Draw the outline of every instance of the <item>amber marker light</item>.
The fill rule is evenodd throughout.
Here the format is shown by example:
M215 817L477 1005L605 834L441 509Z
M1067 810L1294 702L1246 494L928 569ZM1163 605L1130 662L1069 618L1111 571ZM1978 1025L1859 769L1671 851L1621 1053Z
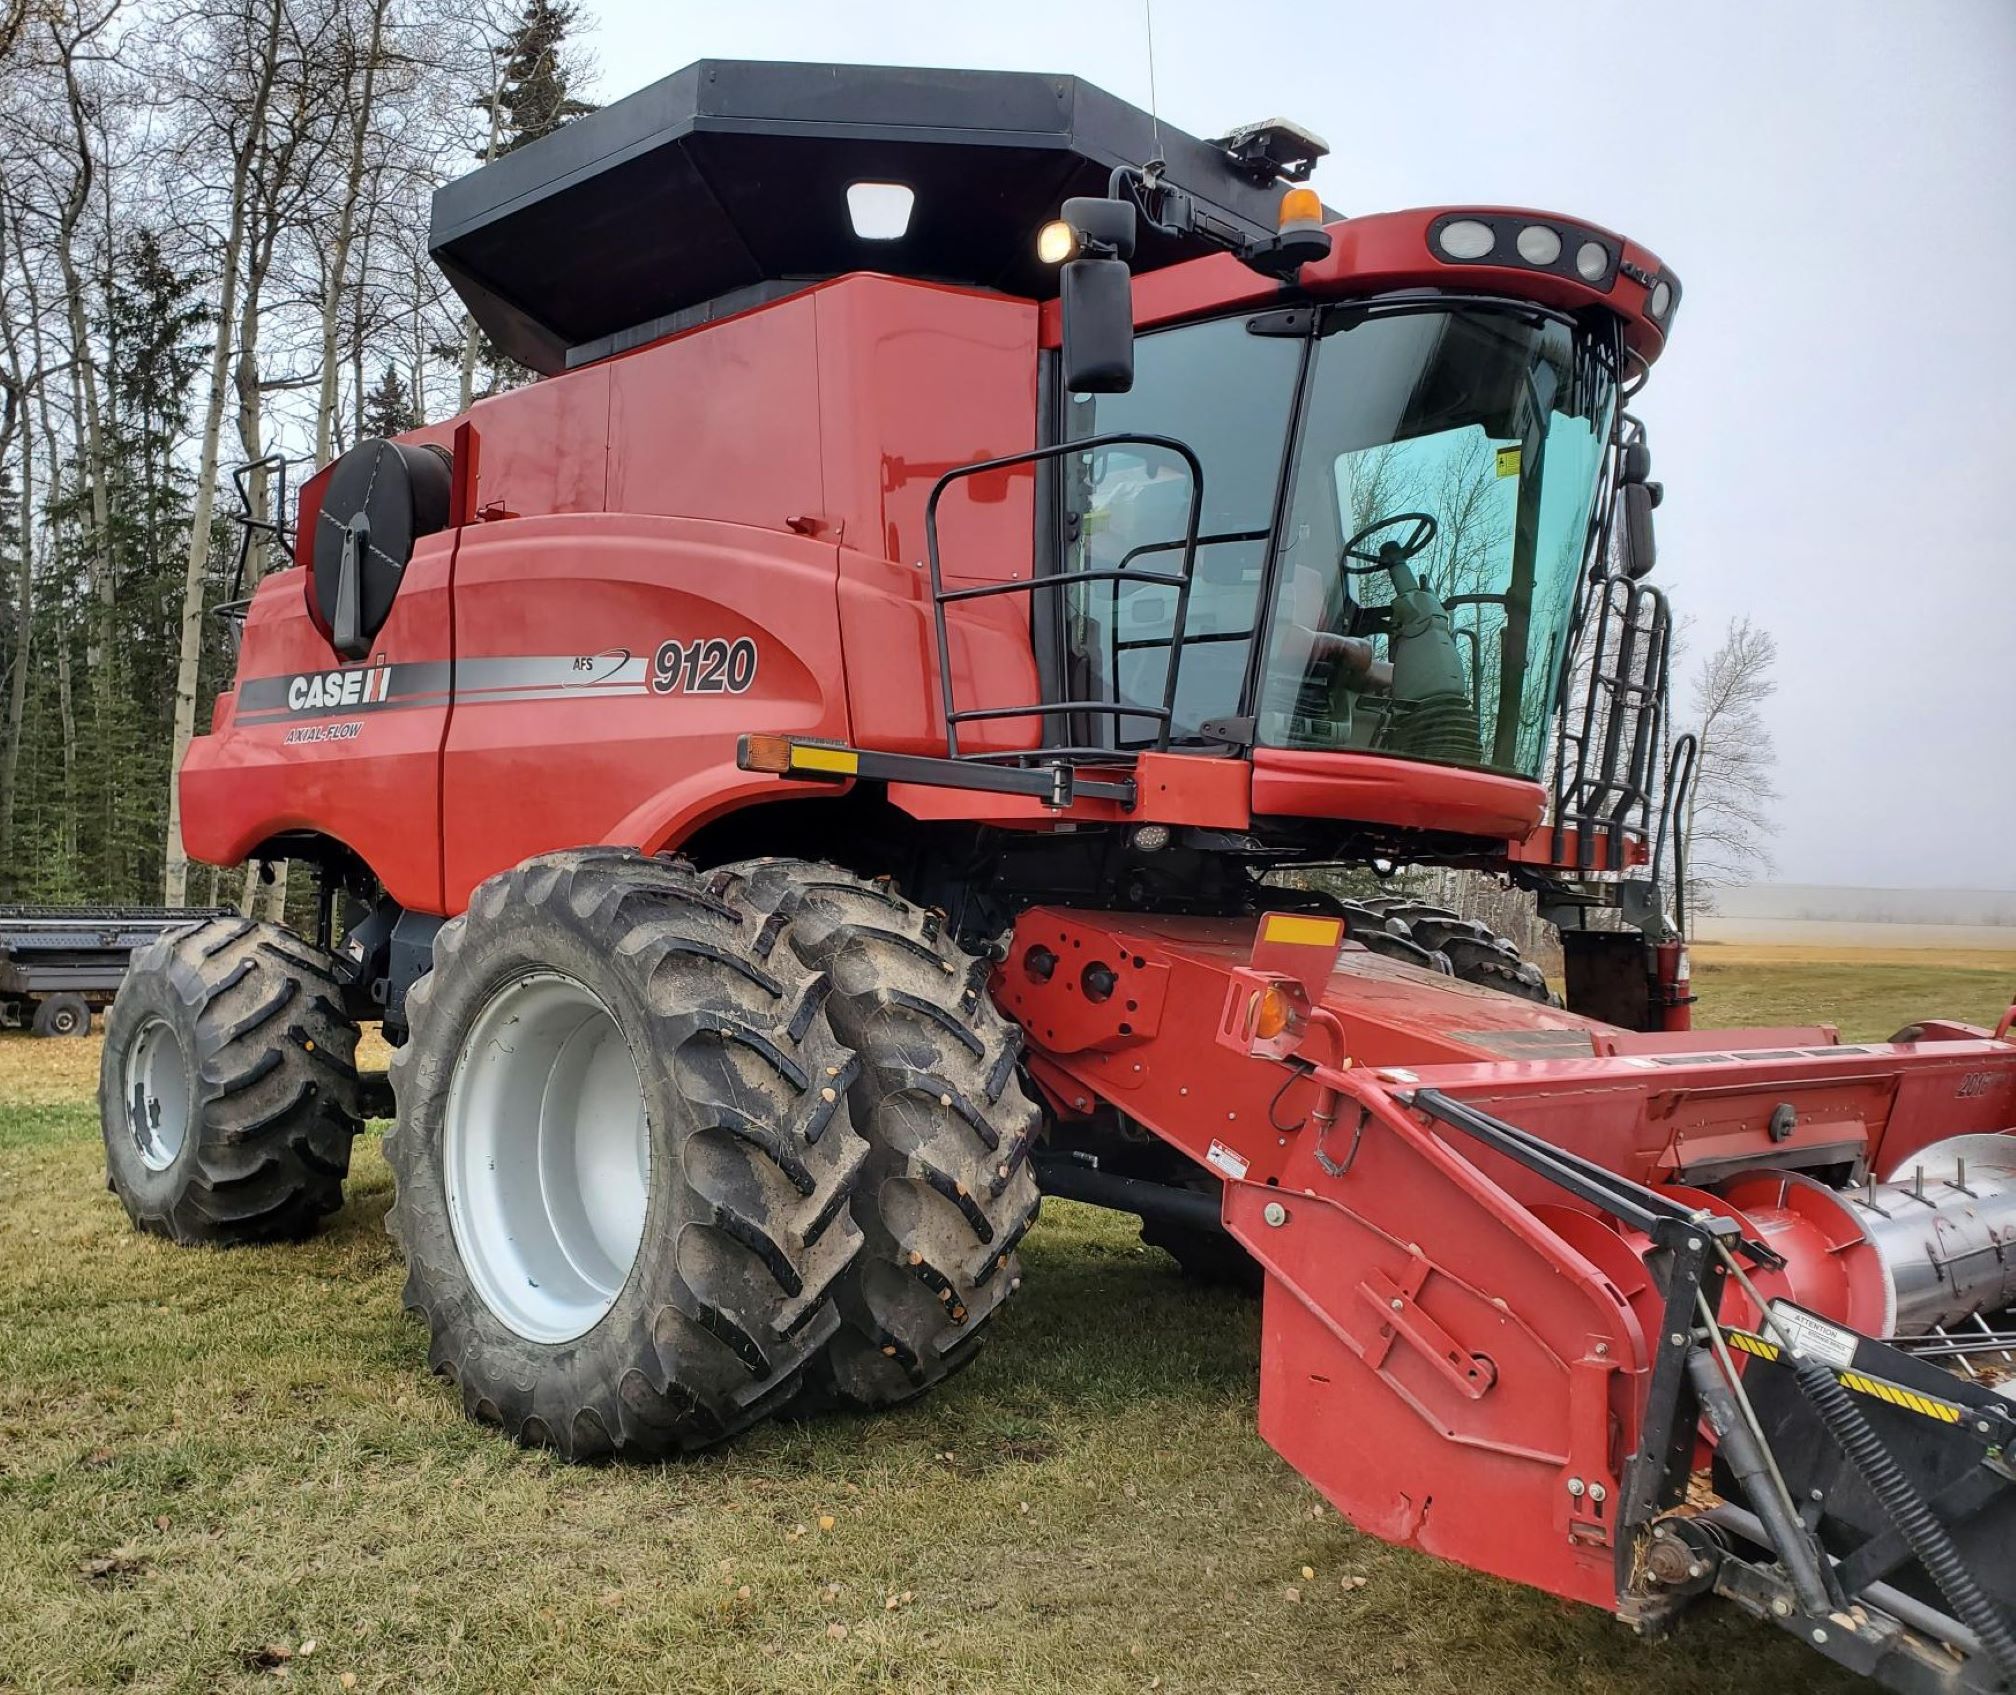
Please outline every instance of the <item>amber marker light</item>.
M1312 187L1296 186L1288 189L1281 199L1276 223L1281 231L1321 226L1323 219L1323 209L1320 197Z

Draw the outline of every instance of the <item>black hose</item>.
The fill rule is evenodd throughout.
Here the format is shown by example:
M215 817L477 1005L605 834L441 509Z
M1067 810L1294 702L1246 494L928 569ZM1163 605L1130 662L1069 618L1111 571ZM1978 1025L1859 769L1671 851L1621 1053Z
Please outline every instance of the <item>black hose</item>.
M1127 1176L1083 1165L1067 1159L1039 1156L1034 1163L1039 1186L1044 1193L1134 1214L1146 1220L1162 1221L1179 1227L1215 1233L1224 1233L1219 1194Z
M1790 1360L1798 1384L1845 1454L1859 1472L1961 1621L1973 1630L2004 1679L2016 1690L2016 1636L2001 1609L1982 1589L1947 1532L1833 1372L1815 1360L1793 1353Z

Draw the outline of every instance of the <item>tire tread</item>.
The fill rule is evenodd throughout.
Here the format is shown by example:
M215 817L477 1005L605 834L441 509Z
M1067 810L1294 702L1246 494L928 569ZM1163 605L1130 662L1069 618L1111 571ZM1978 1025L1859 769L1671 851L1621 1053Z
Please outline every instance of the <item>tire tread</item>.
M195 1144L179 1167L177 1185L165 1193L146 1194L123 1158L107 1158L113 1186L137 1228L189 1245L299 1239L340 1207L353 1137L361 1126L354 1059L358 1028L343 1012L333 960L277 926L241 918L215 918L162 935L135 954L110 1016L98 1098L110 1156L113 1137L129 1135L127 1103L119 1098L122 1055L149 984L178 1003L197 1095L189 1133Z

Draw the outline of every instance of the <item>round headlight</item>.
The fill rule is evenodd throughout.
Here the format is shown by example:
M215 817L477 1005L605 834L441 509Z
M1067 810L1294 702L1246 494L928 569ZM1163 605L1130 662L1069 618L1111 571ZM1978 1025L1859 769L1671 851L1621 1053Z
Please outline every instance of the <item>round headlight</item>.
M1038 232L1036 246L1039 262L1046 264L1062 264L1075 256L1078 246L1076 233L1070 224L1062 220L1053 220L1043 225Z
M1563 243L1558 232L1547 226L1532 224L1521 228L1516 239L1516 245L1519 255L1530 264L1541 266L1552 265L1561 255Z
M1659 280L1652 289L1648 302L1648 310L1653 317L1664 320L1672 303L1672 289L1669 281Z
M1447 224L1440 230L1437 240L1442 252L1450 258L1463 261L1479 260L1489 255L1495 244L1495 234L1489 225L1475 219L1458 219Z
M1592 283L1600 281L1608 269L1609 256L1605 247L1599 242L1591 240L1581 244L1576 255L1576 268L1581 277Z

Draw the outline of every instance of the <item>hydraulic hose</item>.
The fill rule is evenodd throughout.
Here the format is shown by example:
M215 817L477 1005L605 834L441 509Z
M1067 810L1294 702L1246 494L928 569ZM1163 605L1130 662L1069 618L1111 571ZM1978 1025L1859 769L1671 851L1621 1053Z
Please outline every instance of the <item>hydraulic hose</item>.
M1797 1383L1848 1458L1852 1462L1961 1621L1972 1630L2006 1682L2016 1690L2016 1635L1999 1606L1985 1593L1945 1529L1832 1371L1817 1361L1788 1351Z

